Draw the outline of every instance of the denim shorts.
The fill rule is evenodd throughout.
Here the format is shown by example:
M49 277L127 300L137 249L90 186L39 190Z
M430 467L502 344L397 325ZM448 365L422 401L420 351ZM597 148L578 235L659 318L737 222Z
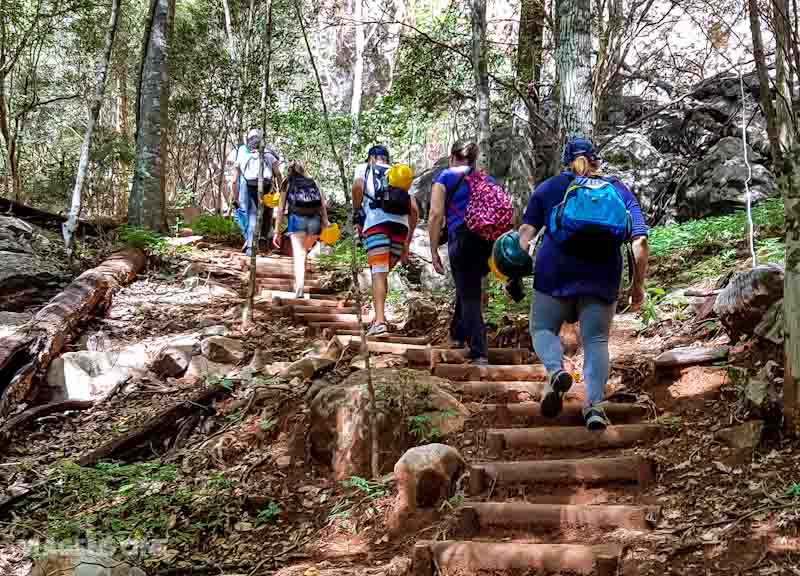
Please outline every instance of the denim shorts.
M287 227L287 231L289 234L296 233L305 233L309 235L318 235L321 231L321 219L319 215L309 216L305 216L294 214L290 214L288 218Z

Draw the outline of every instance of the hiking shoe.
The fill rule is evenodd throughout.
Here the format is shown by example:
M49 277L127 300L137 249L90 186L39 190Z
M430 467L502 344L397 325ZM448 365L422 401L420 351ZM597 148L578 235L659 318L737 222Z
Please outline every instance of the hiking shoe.
M586 425L589 430L598 431L604 430L611 424L604 410L601 406L592 406L583 409L583 415Z
M372 324L368 330L366 334L367 337L372 337L387 334L388 330L385 323L381 323L379 324Z
M553 418L560 414L563 407L563 396L570 388L573 382L573 377L567 372L563 370L559 370L552 375L548 384L546 390L541 406L542 415L547 418Z
M489 364L488 358L484 357L480 357L476 358L472 358L468 359L466 363L469 365L478 366L488 366Z

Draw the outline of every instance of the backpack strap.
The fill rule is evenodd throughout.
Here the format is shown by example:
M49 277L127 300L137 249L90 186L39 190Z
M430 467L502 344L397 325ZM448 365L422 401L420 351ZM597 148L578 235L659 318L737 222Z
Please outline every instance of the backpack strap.
M456 185L451 189L446 187L445 213L449 208L449 206L452 201L453 197L471 171L471 169L469 169L463 173L456 183Z

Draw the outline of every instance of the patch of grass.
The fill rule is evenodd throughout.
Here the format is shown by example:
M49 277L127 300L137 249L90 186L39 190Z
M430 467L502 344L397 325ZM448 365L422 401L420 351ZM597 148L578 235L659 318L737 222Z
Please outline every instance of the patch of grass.
M382 483L375 481L368 480L358 476L353 476L341 482L344 488L355 488L371 499L376 499L382 497L387 493Z
M431 413L415 415L408 418L409 430L421 443L425 443L436 442L442 438L442 434L441 429L436 425L443 420L457 415L453 410L445 410Z
M531 304L532 282L533 278L524 278L523 283L525 297L519 302L514 302L504 290L505 283L501 281L492 275L490 275L487 289L488 299L487 309L485 315L485 321L496 325L504 316L509 314L514 315L525 314L529 313Z
M242 238L240 229L233 219L214 214L203 214L193 223L191 227L195 234L201 235L212 241L216 242L234 244L240 242Z
M709 247L726 245L732 246L745 238L747 225L745 211L739 211L732 214L688 221L683 223L656 227L651 230L649 242L652 257L663 257L679 251L689 251ZM768 239L782 236L784 221L784 207L781 199L771 199L763 201L753 208L753 217L759 248Z
M124 225L119 228L119 240L125 245L141 249L150 256L162 256L167 252L168 246L166 239L161 235L151 230L143 228Z
M345 268L349 269L351 264L351 243L350 239L343 236L333 247L333 251L329 254L320 254L318 258L320 269L325 270L331 270ZM360 270L367 266L367 259L366 250L361 246L357 246L356 257L357 268Z
M270 500L264 508L257 514L256 521L257 525L268 523L272 523L280 514L282 510L278 504L271 500Z

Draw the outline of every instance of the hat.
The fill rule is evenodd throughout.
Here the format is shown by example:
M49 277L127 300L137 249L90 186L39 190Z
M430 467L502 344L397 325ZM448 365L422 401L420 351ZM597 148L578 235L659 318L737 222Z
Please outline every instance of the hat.
M584 156L591 161L597 160L598 158L593 145L589 139L583 138L571 138L565 145L562 157L562 165L568 165L580 156Z
M261 138L262 136L262 132L260 129L256 128L252 128L247 134L247 140L249 140L252 138L256 137Z
M388 161L390 157L388 149L382 145L375 145L370 148L368 152L368 158L373 156L377 157L380 156L385 157Z

